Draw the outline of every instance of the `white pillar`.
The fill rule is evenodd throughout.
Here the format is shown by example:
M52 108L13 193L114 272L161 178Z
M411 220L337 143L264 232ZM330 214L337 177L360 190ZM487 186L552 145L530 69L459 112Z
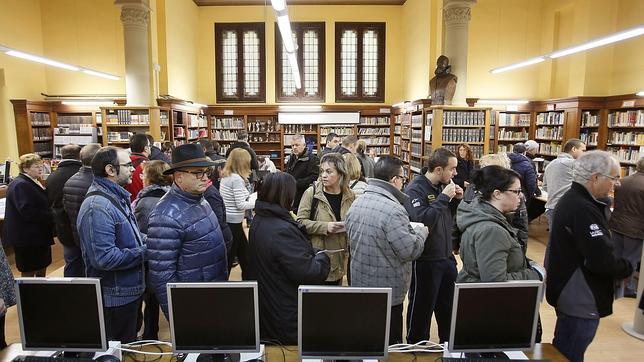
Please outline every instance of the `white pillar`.
M127 102L127 106L147 106L154 105L153 101L151 86L151 78L149 42L149 21L150 13L149 0L116 0L114 4L121 7L121 19L124 31L125 61L126 76L125 77Z
M644 310L639 308L639 302L644 296L644 278L642 274L642 269L641 267L639 277L638 288L637 290L639 298L636 299L635 308L634 318L633 322L625 322L622 326L623 330L630 335L644 341ZM639 265L644 265L644 251L641 257L641 264Z
M471 8L476 2L476 0L444 0L443 11L443 31L444 37L443 54L449 58L452 69L451 73L458 77L456 89L452 103L453 105L466 106L467 68L468 44L468 36L469 22L471 18Z

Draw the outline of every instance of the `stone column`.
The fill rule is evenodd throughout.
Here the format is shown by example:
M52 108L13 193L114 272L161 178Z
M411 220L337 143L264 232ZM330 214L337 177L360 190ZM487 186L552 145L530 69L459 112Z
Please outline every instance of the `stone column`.
M151 76L149 42L149 25L150 13L149 0L116 0L114 4L121 7L121 19L124 30L125 64L126 74L125 78L127 102L127 106L146 106L155 105L152 95L151 84Z
M449 58L452 69L451 73L458 77L457 85L452 105L465 106L467 79L468 36L469 24L471 17L471 8L476 2L476 0L444 0L443 11L443 31L444 37L443 54Z

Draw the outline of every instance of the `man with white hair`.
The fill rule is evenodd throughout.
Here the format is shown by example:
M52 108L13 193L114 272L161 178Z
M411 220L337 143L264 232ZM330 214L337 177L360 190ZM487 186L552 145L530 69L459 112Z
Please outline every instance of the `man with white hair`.
M624 279L632 273L633 267L627 259L615 257L608 222L609 209L606 204L598 200L607 197L616 185L619 186L620 170L619 163L606 151L592 151L584 154L575 161L573 167L573 181L570 189L561 197L554 211L554 215L546 258L547 280L546 296L548 303L555 307L557 314L557 320L554 333L553 345L572 362L583 361L585 351L593 340L601 318L612 314L612 307L615 279Z
M292 136L291 143L292 150L285 168L287 173L291 174L296 180L296 192L293 204L293 210L297 212L301 198L304 192L319 176L319 161L317 157L310 152L308 152L304 135L298 134Z
M526 155L529 159L533 160L536 156L536 155L539 150L539 145L536 141L532 140L529 140L524 143L524 145L526 149Z

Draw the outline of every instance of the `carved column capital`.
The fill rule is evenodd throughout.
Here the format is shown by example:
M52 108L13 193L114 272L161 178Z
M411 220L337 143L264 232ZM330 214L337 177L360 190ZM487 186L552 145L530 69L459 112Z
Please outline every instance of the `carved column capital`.
M136 27L147 28L149 21L150 15L150 11L146 9L138 8L122 7L120 19L125 27Z
M445 26L449 27L456 26L466 26L471 19L471 6L475 4L477 0L446 0L444 5L443 12L443 18Z

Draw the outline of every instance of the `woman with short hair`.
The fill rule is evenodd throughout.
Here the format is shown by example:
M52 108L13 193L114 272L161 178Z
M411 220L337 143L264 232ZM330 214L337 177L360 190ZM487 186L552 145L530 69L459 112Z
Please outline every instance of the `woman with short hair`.
M297 345L298 286L308 284L320 284L324 282L329 272L329 257L324 253L317 253L308 239L306 229L300 224L294 221L290 213L296 191L296 180L289 174L278 171L265 176L259 192L255 208L256 214L249 231L248 261L247 279L258 281L260 328L261 340L275 340L284 345Z
M22 277L45 277L47 266L51 264L51 247L53 243L53 215L49 206L47 194L44 187L40 182L42 178L44 165L42 159L36 154L31 153L20 156L19 165L20 175L9 184L7 191L3 242L4 246L13 246L15 254L16 266Z
M367 182L366 184L365 179L361 174L361 167L360 162L355 155L351 153L347 153L343 155L345 162L350 181L349 182L349 187L354 193L356 197L357 197L363 194L367 187Z

